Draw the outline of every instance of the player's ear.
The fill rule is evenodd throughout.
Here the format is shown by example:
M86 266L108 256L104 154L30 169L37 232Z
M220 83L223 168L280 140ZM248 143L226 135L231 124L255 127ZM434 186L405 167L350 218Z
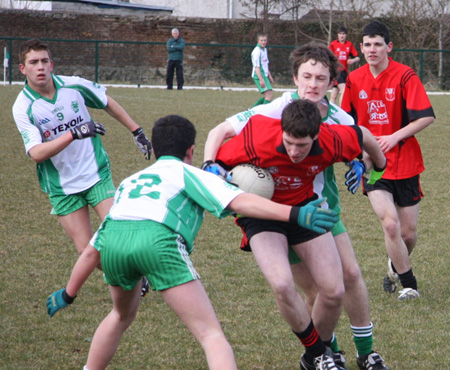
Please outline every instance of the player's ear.
M192 145L187 149L186 154L184 161L184 162L189 163L191 164L193 160L194 153L194 149L195 145Z
M387 45L387 52L390 53L393 49L393 43L391 42L390 41Z

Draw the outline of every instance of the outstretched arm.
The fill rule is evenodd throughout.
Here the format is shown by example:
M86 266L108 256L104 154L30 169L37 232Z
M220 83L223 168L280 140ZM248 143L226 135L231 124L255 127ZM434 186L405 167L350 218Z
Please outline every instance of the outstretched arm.
M108 95L108 101L107 105L104 110L111 116L122 124L132 132L136 130L140 127L130 116L122 106L118 102Z
M108 102L105 111L111 116L121 123L133 133L133 137L136 145L139 149L144 155L147 160L151 158L152 147L150 142L144 133L142 128L135 122L121 105L116 101L112 97L108 96Z
M100 253L95 248L90 245L88 245L78 259L72 271L72 273L66 288L61 289L51 294L47 299L47 310L51 318L57 311L66 307L73 302L82 286L100 262Z
M318 199L310 202L302 207L285 205L277 203L253 194L247 193L242 193L231 201L227 208L242 216L263 219L286 222L298 225L318 233L324 233L330 230L338 220L337 214L332 210L320 208L320 205L326 201L326 199Z

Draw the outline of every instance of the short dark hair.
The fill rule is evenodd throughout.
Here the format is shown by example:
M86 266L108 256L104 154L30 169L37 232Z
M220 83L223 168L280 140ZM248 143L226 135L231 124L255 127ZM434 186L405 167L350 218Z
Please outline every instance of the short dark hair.
M379 36L383 37L384 40L386 44L389 44L390 40L389 30L385 24L379 21L372 21L371 23L367 24L364 28L362 32L362 37L367 36L372 37Z
M48 52L49 58L51 61L51 53L49 48L47 44L46 44L40 40L35 38L34 38L25 42L22 46L19 53L19 60L21 64L25 64L26 56L31 50L37 51L41 51L43 50Z
M260 37L266 37L267 39L268 35L268 34L264 32L258 32L257 35L256 39L259 40Z
M156 158L163 156L173 156L183 160L185 157L188 149L195 144L196 130L193 124L186 118L176 115L168 115L157 120L154 124L152 131L152 139L151 139L154 152Z
M318 108L316 104L309 100L303 99L297 99L288 104L283 110L281 120L282 131L296 138L303 138L308 136L314 138L319 132L322 119Z
M319 42L311 42L300 47L295 49L290 55L290 59L292 66L293 75L296 76L301 65L309 61L310 60L314 60L315 62L319 62L328 67L330 72L330 82L337 77L339 73L342 66L332 51L330 50L326 44Z
M337 32L338 33L343 33L348 34L347 28L344 26L340 26Z

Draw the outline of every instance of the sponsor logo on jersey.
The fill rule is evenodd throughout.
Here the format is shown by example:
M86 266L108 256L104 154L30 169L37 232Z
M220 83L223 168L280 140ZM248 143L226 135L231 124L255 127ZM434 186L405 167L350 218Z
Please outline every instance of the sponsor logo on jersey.
M307 175L310 176L314 176L321 172L321 168L320 170L319 166L310 166L310 167L307 172Z
M363 90L362 89L359 93L359 98L362 99L367 99L368 97L367 93Z
M79 111L79 105L77 101L72 101L71 106L72 110L76 113L80 112Z
M386 100L391 101L395 100L395 88L386 88L385 97L386 95Z
M43 119L42 119L38 121L38 125L40 125L40 126L50 122L50 119L49 118L45 118Z
M389 120L386 107L383 101L379 100L373 100L368 102L367 102L369 118L369 123L372 124L377 124L381 125L385 124L389 124Z
M85 121L84 120L82 117L83 116L78 116L77 118L70 121L57 126L55 128L51 129L51 132L55 135L59 134L59 133L67 131L81 123Z
M43 135L45 138L49 138L51 136L51 132L47 130L47 131L44 132Z
M275 184L275 188L278 190L286 190L290 189L294 190L298 189L303 186L303 182L301 177L293 176L275 176L274 179Z

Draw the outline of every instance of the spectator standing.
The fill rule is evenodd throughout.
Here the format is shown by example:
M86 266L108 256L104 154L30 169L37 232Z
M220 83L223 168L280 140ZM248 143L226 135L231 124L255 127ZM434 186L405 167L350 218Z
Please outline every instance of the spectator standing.
M167 41L168 60L166 78L167 89L173 89L173 84L174 70L176 73L177 85L177 89L182 90L184 85L183 62L183 51L185 47L185 43L184 39L180 37L179 29L175 28L171 30L172 37Z

